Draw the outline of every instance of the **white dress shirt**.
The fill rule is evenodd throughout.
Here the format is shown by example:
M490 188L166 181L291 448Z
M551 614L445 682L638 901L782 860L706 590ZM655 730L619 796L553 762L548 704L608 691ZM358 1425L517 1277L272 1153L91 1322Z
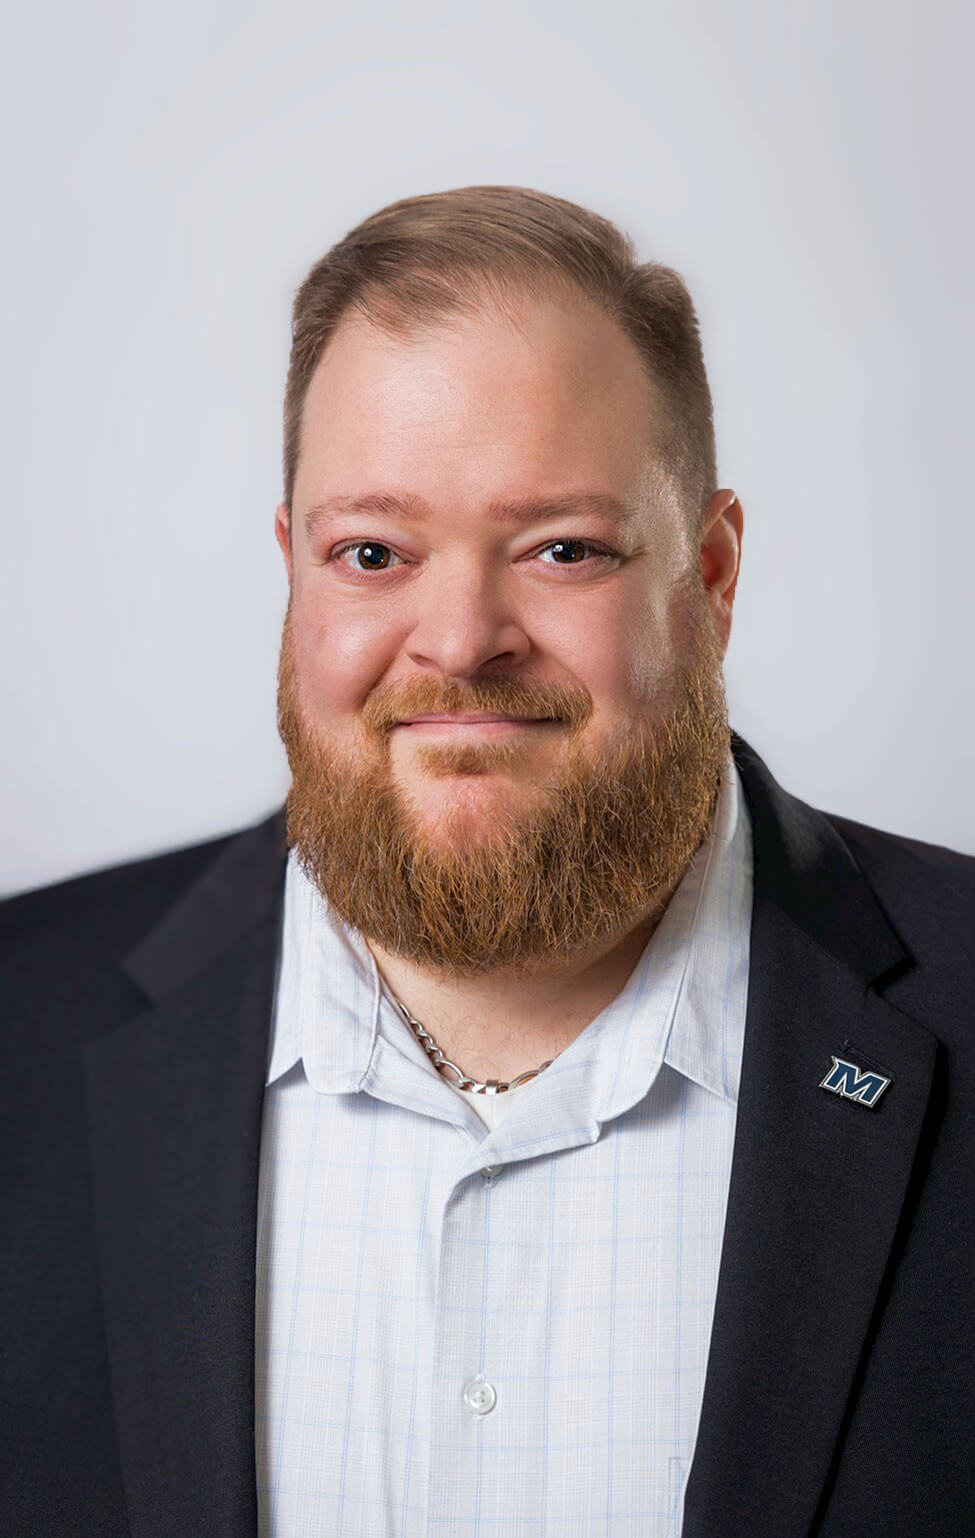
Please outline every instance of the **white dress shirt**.
M257 1255L256 1374L257 1479L261 1538L515 1538L674 1538L681 1530L683 1494L700 1413L728 1190L747 994L752 886L751 828L736 768L729 752L711 836L695 856L623 990L540 1076L486 1107L438 1074L391 999L360 936L339 921L290 856L286 876L281 950L262 1132Z

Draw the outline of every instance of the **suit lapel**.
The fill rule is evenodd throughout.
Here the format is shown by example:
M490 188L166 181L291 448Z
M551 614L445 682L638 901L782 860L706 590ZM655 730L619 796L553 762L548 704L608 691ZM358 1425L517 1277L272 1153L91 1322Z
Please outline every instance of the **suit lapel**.
M87 1062L91 1167L106 1330L122 1468L133 1538L162 1538L176 1532L206 1532L216 1538L247 1538L257 1530L254 1448L254 1299L256 1211L261 1113L277 951L285 852L281 812L258 827L231 839L181 901L127 959L124 969L145 993L149 1007L88 1047Z
M909 960L839 835L823 816L783 792L747 745L735 736L733 745L752 819L755 860L749 991L734 1157L703 1406L684 1506L684 1538L748 1533L751 1538L798 1538L812 1531L904 1204L932 1082L937 1043L925 1028L889 1004L871 984ZM892 1082L872 1109L820 1087L835 1054L881 1070Z

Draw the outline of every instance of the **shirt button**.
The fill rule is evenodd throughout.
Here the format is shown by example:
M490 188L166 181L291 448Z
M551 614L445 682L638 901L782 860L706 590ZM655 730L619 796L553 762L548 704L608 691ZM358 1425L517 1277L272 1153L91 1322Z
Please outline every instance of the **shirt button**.
M479 1416L489 1413L496 1406L497 1396L494 1387L481 1376L468 1382L463 1392L464 1402L471 1411Z
M499 1175L503 1169L503 1165L490 1165L483 1168L480 1173L485 1180L489 1180Z

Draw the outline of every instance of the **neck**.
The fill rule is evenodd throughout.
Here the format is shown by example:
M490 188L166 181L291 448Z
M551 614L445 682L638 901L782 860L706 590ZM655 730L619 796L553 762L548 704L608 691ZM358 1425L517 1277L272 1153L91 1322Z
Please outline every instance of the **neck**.
M678 882L674 883L652 912L611 946L541 968L529 976L497 972L458 978L433 974L370 941L369 946L388 989L431 1034L446 1056L473 1078L509 1080L560 1054L591 1022L620 993L657 926Z

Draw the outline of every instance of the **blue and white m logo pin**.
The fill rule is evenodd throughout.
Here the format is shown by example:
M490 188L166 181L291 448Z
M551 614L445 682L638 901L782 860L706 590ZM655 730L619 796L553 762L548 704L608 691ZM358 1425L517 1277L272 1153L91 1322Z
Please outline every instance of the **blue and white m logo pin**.
M832 1067L822 1081L820 1086L847 1099L853 1100L872 1108L891 1082L890 1078L875 1072L863 1071L854 1063L831 1054Z

